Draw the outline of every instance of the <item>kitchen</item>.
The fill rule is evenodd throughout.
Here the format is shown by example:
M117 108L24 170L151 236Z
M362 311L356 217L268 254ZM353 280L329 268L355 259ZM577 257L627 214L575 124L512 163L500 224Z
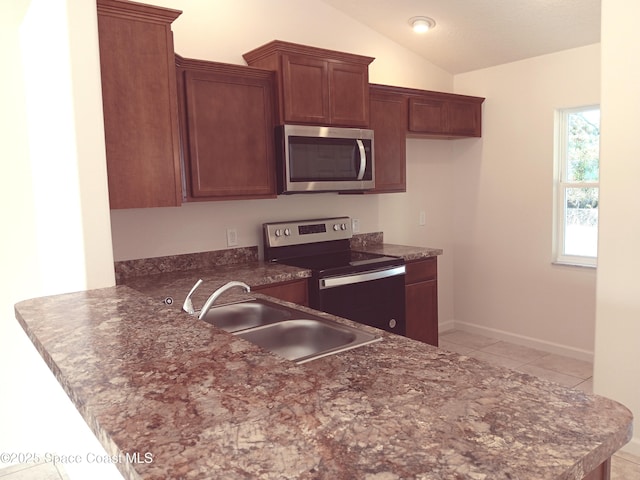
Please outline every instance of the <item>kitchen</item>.
M24 253L4 261L19 273L7 280L5 291L14 292L8 306L23 298L108 285L110 266L114 260L172 254L177 244L183 252L226 248L225 228L236 227L240 245L257 244L256 226L276 210L294 218L326 215L326 210L359 218L362 231L384 230L385 240L396 243L437 246L450 253L440 257L440 317L442 322L482 322L482 326L572 348L579 355L593 350L596 302L595 272L571 269L559 270L548 265L550 208L545 207L527 216L535 225L513 223L516 239L504 238L501 219L519 220L509 208L517 202L501 202L514 193L498 189L510 185L500 175L517 172L510 151L524 151L521 160L534 178L544 182L552 175L550 164L538 166L537 158L550 157L550 120L540 101L548 102L547 111L557 106L597 102L600 92L598 77L599 44L484 71L451 76L326 7L318 4L314 12L315 28L291 22L291 18L306 18L306 8L292 1L276 11L256 2L252 11L269 21L254 24L251 36L239 29L241 14L228 4L232 21L222 15L213 19L196 10L185 10L184 18L207 18L206 26L194 21L174 24L176 51L186 56L241 64L241 54L278 36L293 41L375 56L370 78L375 82L484 96L492 100L485 104L484 139L451 141L408 140L408 193L350 198L329 194L300 201L292 196L276 200L187 205L179 208L112 213L110 235L105 198L95 194L103 188L90 171L101 155L94 145L100 142L99 132L85 131L90 125L78 125L78 148L88 160L70 169L80 170L83 188L92 193L79 204L55 191L46 199L42 218L56 220L51 226L32 213L31 186L25 143L14 142L27 134L20 130L7 143L16 158L23 158L23 183L7 185L5 205L15 205L15 198L24 199L23 208L7 208L7 215L25 232L35 232L35 228L65 229L65 241L37 244L34 235L21 235L8 251ZM610 370L612 361L622 377L602 375L603 394L619 399L632 408L637 385L633 347L622 347L637 338L629 329L636 328L619 306L633 304L633 276L625 277L624 267L615 259L609 268L600 263L598 281L613 275L616 291L621 291L617 278L629 278L627 295L609 305L608 295L597 302L607 320L597 326L603 347L596 355L596 369ZM536 183L520 200L523 205L548 204L550 196ZM82 22L69 28L78 36L88 27L80 20L91 13L74 4L67 22ZM75 92L90 118L97 105L82 89ZM526 128L502 119L524 111L533 116ZM556 297L559 290L567 297L588 299L579 305ZM417 225L420 206L427 212L427 227ZM70 280L59 279L55 272L65 269L75 272ZM527 88L529 95L521 95L507 87L512 84ZM328 38L322 26L345 32ZM74 49L90 48L89 41L73 42ZM196 42L197 33L213 36L209 42ZM602 46L606 48L609 30L604 23ZM528 142L532 129L544 141ZM548 83L530 73L544 70ZM5 133L17 130L13 116ZM606 261L606 242L601 244L601 261ZM78 59L90 58L82 51L74 51ZM503 115L498 118L492 115L492 105ZM620 250L621 239L616 239L612 248ZM618 360L610 357L619 354L632 356ZM13 91L23 89L16 79ZM606 282L599 295L608 294ZM6 320L16 323L11 311ZM620 321L614 332L606 330ZM95 81L95 72L84 73ZM506 324L492 324L500 317ZM92 240L83 244L83 235ZM47 152L34 152L46 158Z

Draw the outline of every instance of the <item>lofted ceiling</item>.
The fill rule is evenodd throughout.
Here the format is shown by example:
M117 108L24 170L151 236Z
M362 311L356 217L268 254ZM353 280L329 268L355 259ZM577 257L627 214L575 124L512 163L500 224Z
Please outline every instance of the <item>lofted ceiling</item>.
M523 59L600 42L600 0L353 0L323 0L323 1L452 74L456 74L511 62ZM436 20L435 28L424 34L415 34L409 26L409 19L416 16L425 16Z

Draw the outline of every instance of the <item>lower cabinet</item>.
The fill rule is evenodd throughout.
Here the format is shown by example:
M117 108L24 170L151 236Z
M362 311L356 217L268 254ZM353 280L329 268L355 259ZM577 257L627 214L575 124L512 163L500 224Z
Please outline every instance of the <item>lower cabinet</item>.
M584 476L582 480L611 480L611 458L609 458L601 464L585 476Z
M308 297L308 279L300 279L291 281L252 287L252 291L267 295L286 301L305 306L309 306Z
M423 260L408 261L406 265L405 287L406 329L406 336L438 347L438 316L437 281L437 257L431 257Z

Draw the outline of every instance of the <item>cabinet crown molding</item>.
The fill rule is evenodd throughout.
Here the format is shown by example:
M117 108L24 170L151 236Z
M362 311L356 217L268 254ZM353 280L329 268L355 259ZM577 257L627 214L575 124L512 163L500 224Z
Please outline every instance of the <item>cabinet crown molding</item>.
M371 90L380 93L386 93L390 94L403 95L407 97L414 97L431 98L445 100L458 100L472 103L481 104L485 101L485 97L480 97L451 93L418 89L414 88L395 86L376 84L370 84Z
M275 72L264 69L241 65L218 62L188 58L175 54L176 66L179 69L217 73L224 73L237 75L246 77L267 78L271 79L275 76Z
M373 62L376 58L366 56L331 50L277 40L274 40L243 55L243 57L249 65L263 58L276 54L289 54L310 56L322 59L368 65Z
M170 23L177 19L182 13L182 11L160 7L134 2L119 0L97 0L97 10L99 14L129 19L139 19L147 22L165 24Z

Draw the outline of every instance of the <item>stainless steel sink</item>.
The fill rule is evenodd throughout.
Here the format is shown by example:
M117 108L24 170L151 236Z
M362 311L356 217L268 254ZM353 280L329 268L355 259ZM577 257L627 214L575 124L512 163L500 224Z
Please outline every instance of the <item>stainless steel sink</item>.
M245 301L212 307L203 318L204 321L244 339L285 358L300 364L319 358L355 348L382 340L379 336L299 310L261 299L252 299Z
M236 332L250 328L274 323L291 318L291 312L276 304L262 300L256 299L247 301L216 306L212 307L203 318L204 321L224 330L228 332Z
M382 340L381 338L366 332L318 317L286 320L273 324L255 328L236 333L236 335L276 354L300 364L319 358L348 350Z

